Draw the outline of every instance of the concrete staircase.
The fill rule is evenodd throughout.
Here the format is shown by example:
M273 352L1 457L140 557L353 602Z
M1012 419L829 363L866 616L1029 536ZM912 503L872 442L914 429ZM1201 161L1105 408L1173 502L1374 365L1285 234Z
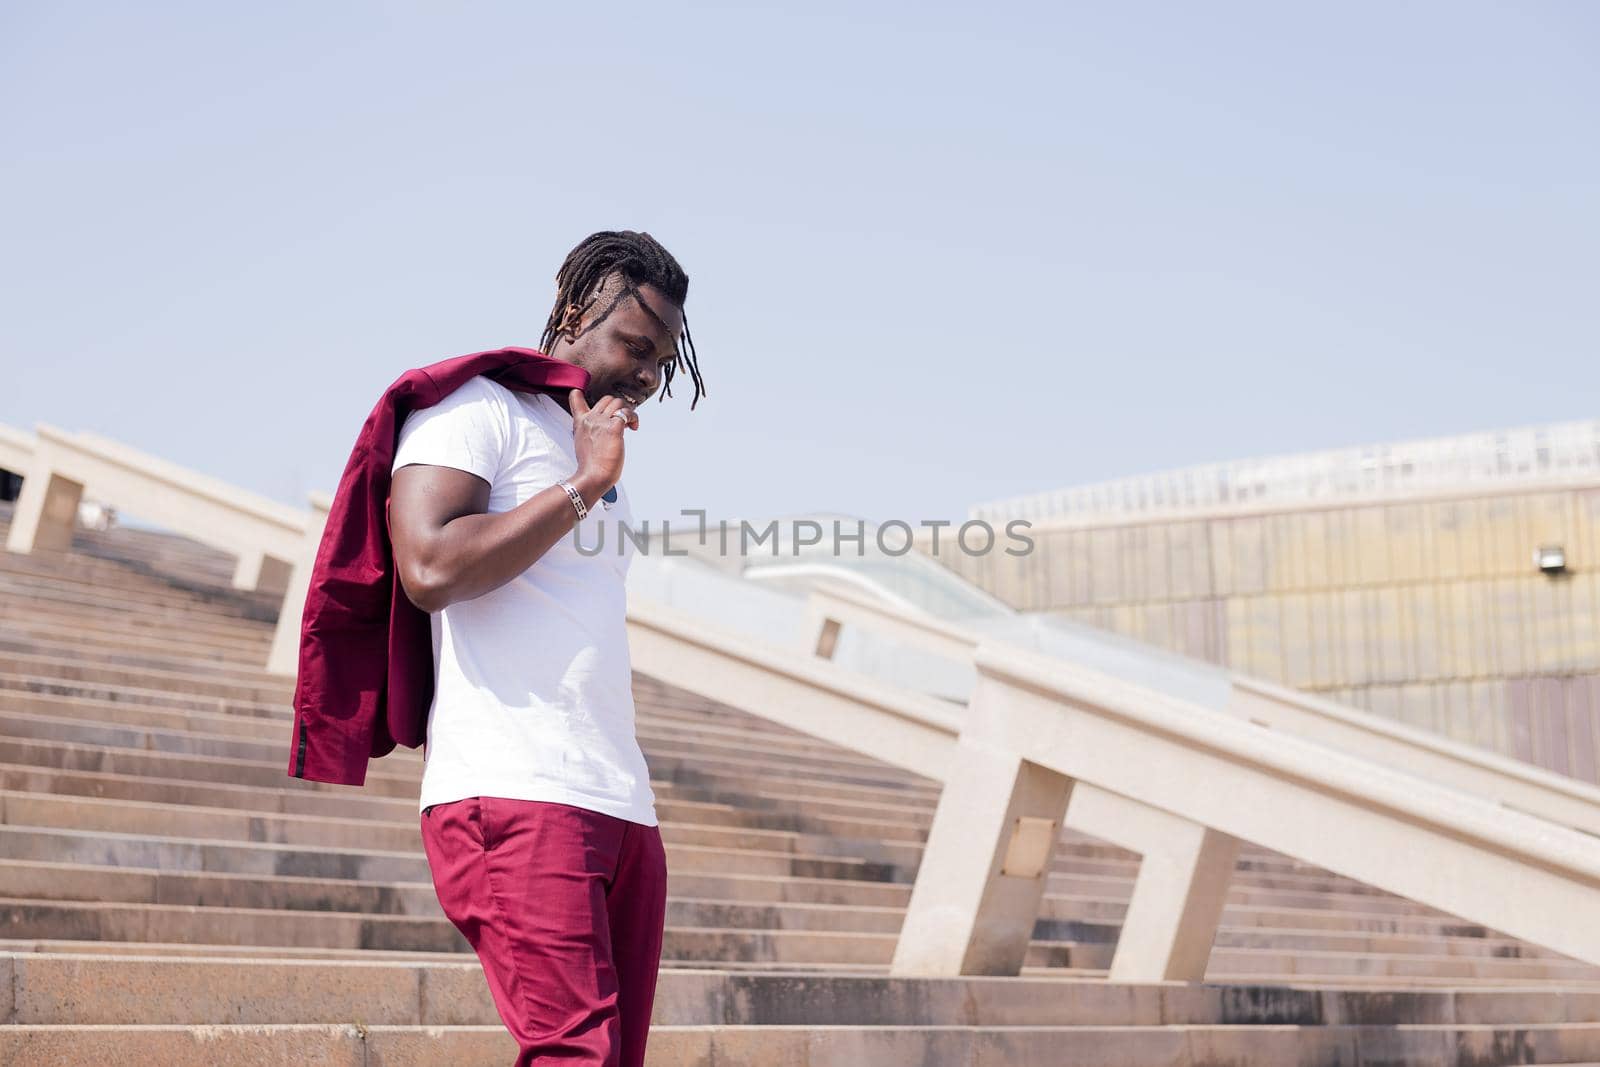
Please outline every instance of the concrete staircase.
M400 752L376 764L363 790L323 786L286 777L290 682L260 670L271 635L270 598L228 589L229 560L175 537L116 529L81 533L69 555L0 556L0 954L1 1064L505 1064L513 1055L474 958L438 909L417 835L418 753ZM1476 1065L1600 1062L1600 971L1257 848L1243 850L1205 985L1113 985L1103 980L1135 873L1133 855L1081 836L1061 841L1023 977L891 980L886 971L937 794L930 782L638 677L639 734L651 767L669 859L671 895L651 1064L823 1064Z

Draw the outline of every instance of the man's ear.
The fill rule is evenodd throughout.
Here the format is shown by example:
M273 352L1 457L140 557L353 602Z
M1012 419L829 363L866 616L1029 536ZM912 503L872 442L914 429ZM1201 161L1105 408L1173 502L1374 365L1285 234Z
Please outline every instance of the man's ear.
M570 340L575 340L582 334L582 310L576 303L569 303L564 310L562 318L556 330L557 334L565 334Z

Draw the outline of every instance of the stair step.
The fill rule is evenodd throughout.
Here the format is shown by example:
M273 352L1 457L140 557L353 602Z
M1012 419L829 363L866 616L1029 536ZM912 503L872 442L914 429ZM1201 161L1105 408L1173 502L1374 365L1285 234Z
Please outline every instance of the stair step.
M376 761L361 791L289 779L284 772L292 682L261 669L277 606L271 597L229 589L233 563L225 554L147 531L80 532L71 554L0 555L0 911L13 936L0 942L0 976L13 993L0 1035L0 1063L504 1064L512 1054L475 957L439 911L417 835L418 752ZM649 1062L653 1064L1045 1064L1273 1067L1491 1067L1518 1062L1600 1067L1600 970L1254 846L1241 847L1205 984L1114 985L1104 979L1140 860L1132 852L1068 831L1057 845L1021 978L891 978L888 965L939 793L934 783L641 675L634 678L637 730L649 763L670 864L667 934Z
M1474 1067L1574 1063L1574 1057L1600 1055L1600 1027L1582 1024L1506 1028L1466 1026L1332 1027L1264 1026L987 1027L965 1026L662 1026L652 1029L646 1062L652 1067L702 1067L710 1063L761 1064L765 1067L852 1067L936 1063L944 1067L972 1067L1000 1063L1070 1063L1077 1067L1124 1067L1133 1064L1173 1067L1276 1067L1349 1063L1426 1065L1470 1062ZM24 1025L0 1029L0 1056L12 1062L42 1063L93 1062L107 1067L158 1062L171 1067L205 1066L293 1067L312 1062L333 1067L369 1067L450 1063L454 1067L500 1067L515 1054L515 1045L502 1026L274 1025L137 1025L115 1026Z
M886 1025L893 1022L927 1024L957 1020L976 1025L1335 1024L1423 1024L1600 1023L1600 989L1498 990L1316 989L1255 985L1117 984L1074 978L898 978L831 972L741 974L721 967L664 969L658 988L655 1021L660 1024L787 1024ZM0 967L10 967L15 995L12 1023L267 1023L291 1017L304 1022L334 1022L357 1018L369 1023L447 1025L498 1021L480 967L470 954L416 961L370 953L368 959L143 956L100 953L11 953L0 956Z

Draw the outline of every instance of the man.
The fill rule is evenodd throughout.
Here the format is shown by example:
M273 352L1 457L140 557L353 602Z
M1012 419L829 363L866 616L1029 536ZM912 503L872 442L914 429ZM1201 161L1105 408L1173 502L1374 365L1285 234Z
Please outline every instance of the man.
M540 345L545 353L588 372L588 388L561 395L515 391L481 375L404 421L394 456L388 515L396 573L408 599L431 616L435 674L421 793L421 832L439 901L480 957L499 1013L520 1046L516 1065L551 1063L637 1067L643 1062L663 935L667 872L647 769L636 740L625 619L623 539L607 531L604 552L591 554L602 524L629 522L628 497L622 486L626 431L639 429L638 407L686 366L699 396L702 386L683 312L688 279L673 257L646 233L595 233L572 250L557 276L558 294Z

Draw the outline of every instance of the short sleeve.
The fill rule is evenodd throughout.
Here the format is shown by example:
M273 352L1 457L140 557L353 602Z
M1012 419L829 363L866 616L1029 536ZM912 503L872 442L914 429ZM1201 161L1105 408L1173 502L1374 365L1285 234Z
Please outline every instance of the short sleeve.
M493 485L502 467L510 430L510 414L501 387L480 376L469 381L431 407L411 412L402 427L391 471L412 464L438 465L461 470L478 476Z

